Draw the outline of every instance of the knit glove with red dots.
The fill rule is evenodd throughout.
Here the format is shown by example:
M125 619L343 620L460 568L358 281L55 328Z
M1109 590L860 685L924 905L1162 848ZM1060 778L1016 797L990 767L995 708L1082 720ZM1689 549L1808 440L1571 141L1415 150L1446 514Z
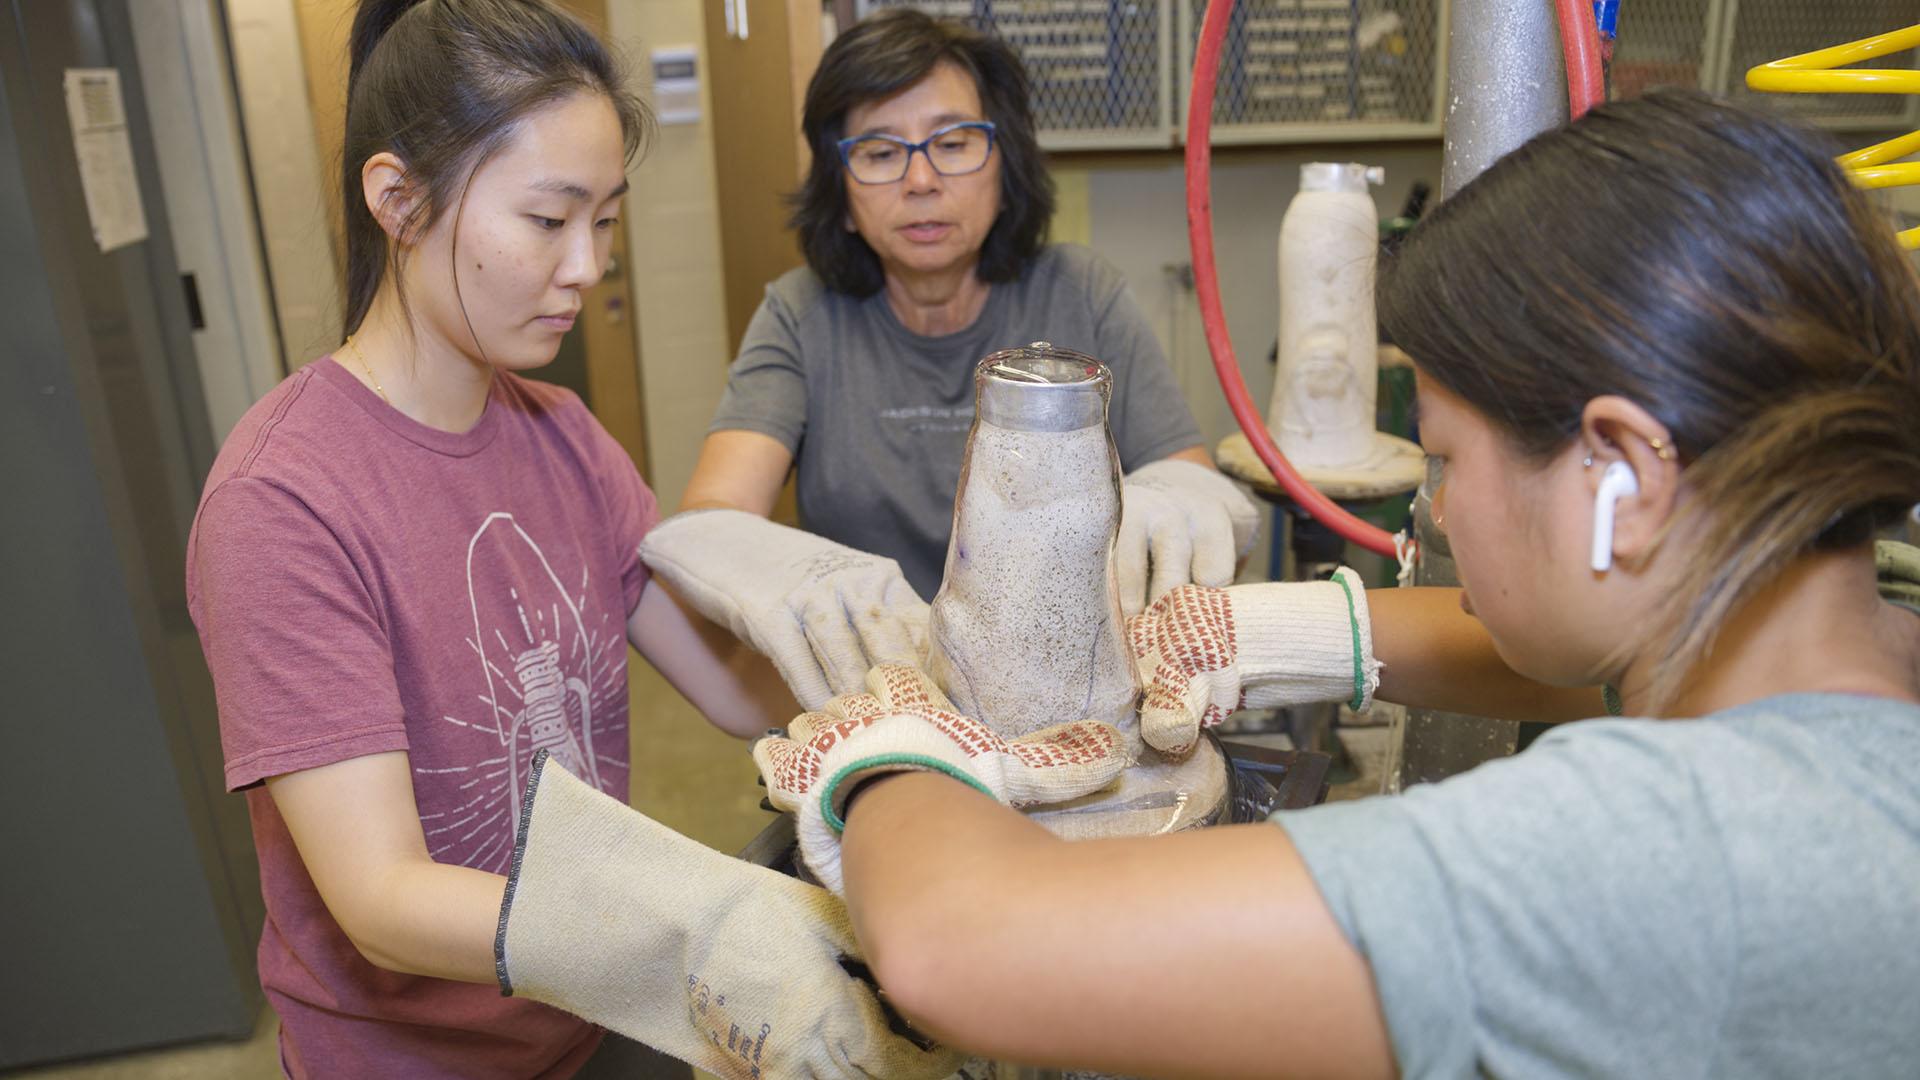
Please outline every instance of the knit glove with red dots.
M836 894L843 894L839 843L847 796L864 780L894 771L922 770L948 774L1005 804L1022 805L1065 801L1105 787L1129 762L1122 734L1110 725L1090 720L1068 722L1011 741L958 712L927 675L911 667L881 664L866 675L867 693L836 696L821 710L801 714L783 734L774 733L757 741L752 751L775 807L795 812L802 857L821 883Z
M1242 585L1222 589L1188 585L1170 591L1129 623L1129 636L1143 693L1140 714L1141 736L1158 751L1178 756L1192 749L1202 729L1215 726L1236 710L1339 700L1359 712L1371 703L1382 665L1374 658L1365 590L1356 572L1343 566L1328 581Z

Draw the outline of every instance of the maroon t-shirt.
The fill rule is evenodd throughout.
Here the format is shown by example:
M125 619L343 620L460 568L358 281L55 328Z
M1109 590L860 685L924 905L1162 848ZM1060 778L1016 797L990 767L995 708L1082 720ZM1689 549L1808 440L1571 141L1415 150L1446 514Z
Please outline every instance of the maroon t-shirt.
M324 907L262 780L381 751L407 750L423 829L433 859L501 874L508 868L528 762L543 747L565 768L624 801L628 791L627 620L648 577L636 549L659 510L628 456L568 390L499 374L479 423L456 435L410 421L328 357L293 374L252 408L227 439L205 487L187 555L188 600L217 689L227 786L248 797L267 913L258 955L261 980L281 1020L282 1059L293 1076L524 1077L572 1074L599 1043L601 1030L563 1012L479 985L387 972L365 961Z

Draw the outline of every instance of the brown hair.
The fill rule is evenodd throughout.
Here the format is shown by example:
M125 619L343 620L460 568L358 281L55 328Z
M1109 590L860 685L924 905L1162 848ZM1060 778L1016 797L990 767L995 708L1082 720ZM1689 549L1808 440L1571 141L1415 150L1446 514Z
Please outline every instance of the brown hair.
M621 125L628 160L637 153L650 121L644 105L625 88L623 73L605 46L580 21L538 0L361 0L350 35L350 69L342 162L347 268L344 334L357 330L390 268L398 273L400 254L366 205L361 188L361 168L372 155L389 151L406 163L410 188L418 194L404 231L409 234L433 222L462 195L477 168L511 138L515 124L531 112L579 92L598 93L612 103Z
M857 297L873 296L885 283L879 258L861 236L844 228L850 210L838 142L845 134L845 115L858 105L884 99L923 80L943 61L955 64L974 80L987 119L995 124L994 152L1001 156L1001 209L982 245L976 274L984 283L1015 281L1044 246L1055 204L1053 183L1037 139L1027 75L1016 53L1000 38L958 22L937 19L917 10L898 8L872 14L832 41L808 85L802 127L812 154L808 176L790 200L794 208L791 220L810 268L834 291Z
M1668 657L1649 691L1656 709L1672 702L1728 617L1804 552L1862 544L1920 498L1920 286L1883 213L1846 178L1824 136L1780 119L1691 92L1665 92L1596 109L1576 123L1542 134L1500 161L1429 215L1381 272L1380 321L1428 375L1482 412L1524 457L1543 464L1577 437L1588 400L1616 394L1638 403L1672 431L1690 494L1661 541L1684 524L1694 548L1656 630Z

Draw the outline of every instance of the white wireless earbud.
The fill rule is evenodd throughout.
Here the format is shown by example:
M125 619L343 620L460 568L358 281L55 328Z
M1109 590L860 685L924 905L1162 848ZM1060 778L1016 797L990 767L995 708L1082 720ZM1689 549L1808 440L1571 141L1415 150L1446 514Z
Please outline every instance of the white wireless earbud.
M1620 498L1638 493L1637 477L1632 468L1624 461L1616 461L1607 466L1603 474L1596 493L1591 558L1591 568L1597 572L1609 571L1612 561L1612 549L1616 503Z

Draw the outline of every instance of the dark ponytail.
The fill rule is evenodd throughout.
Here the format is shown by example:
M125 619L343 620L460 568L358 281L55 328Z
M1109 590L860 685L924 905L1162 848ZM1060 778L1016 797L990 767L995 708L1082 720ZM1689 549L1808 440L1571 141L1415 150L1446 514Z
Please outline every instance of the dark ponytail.
M427 0L363 0L358 7L349 37L349 91L378 43L401 16Z
M1574 124L1542 134L1503 159L1424 219L1380 276L1380 321L1427 375L1473 405L1526 457L1544 463L1577 438L1585 403L1599 395L1624 395L1667 425L1679 450L1687 498L1668 532L1689 538L1685 570L1653 632L1668 656L1649 691L1655 710L1672 701L1728 617L1806 551L1862 544L1920 498L1920 287L1887 217L1836 165L1826 137L1778 118L1691 92L1665 92L1596 109Z
M415 237L455 202L476 169L506 142L516 122L534 110L580 92L605 96L618 115L629 161L638 152L650 120L643 104L625 88L624 74L607 48L581 23L542 0L362 0L349 35L350 71L341 168L348 280L342 334L353 334L365 317L384 278L398 271L402 247L392 244L366 205L360 180L363 164L376 153L391 152L405 162L412 206L400 234Z

